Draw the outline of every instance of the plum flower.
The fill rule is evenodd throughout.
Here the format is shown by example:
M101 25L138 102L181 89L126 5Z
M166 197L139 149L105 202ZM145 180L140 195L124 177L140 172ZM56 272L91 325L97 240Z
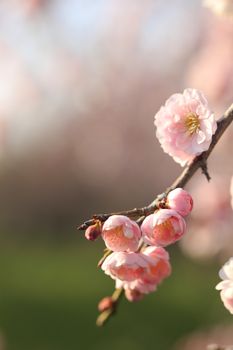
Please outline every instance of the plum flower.
M120 281L119 278L116 282L116 287L122 287L126 290L130 289L145 294L155 291L157 287L162 281L164 279L170 275L171 271L171 267L169 261L169 254L164 248L160 247L155 247L152 246L144 248L141 254L148 262L148 266L143 272L140 277L133 281L133 283L129 283L126 281Z
M141 228L144 242L150 245L161 246L166 246L170 244L174 243L178 240L185 234L186 224L182 216L174 210L170 209L161 209L157 211L157 212L146 217L143 222Z
M148 262L144 256L140 253L136 253L132 252L131 253L123 252L114 252L106 258L101 267L104 272L112 278L116 280L117 279L124 280L129 282L133 281L141 276L145 271L148 267Z
M106 274L116 281L116 288L124 288L127 299L131 301L135 301L141 299L142 295L155 291L157 286L162 280L170 275L171 270L168 253L163 248L153 247L147 247L140 253L115 252L106 258L101 267Z
M160 109L155 116L156 135L165 153L167 153L178 163L183 166L190 162L195 157L208 149L212 140L212 137L216 130L217 125L213 114L209 108L207 100L201 92L195 89L188 88L184 90L183 94L179 93L172 95Z
M216 289L221 291L220 294L221 299L226 309L232 314L233 314L233 257L229 259L229 260L222 268L219 273L219 275L222 280L216 287Z
M136 251L138 247L139 241L141 237L141 232L139 227L136 222L131 220L127 217L122 215L111 215L105 222L103 226L102 232L102 236L107 247L108 248L113 251Z

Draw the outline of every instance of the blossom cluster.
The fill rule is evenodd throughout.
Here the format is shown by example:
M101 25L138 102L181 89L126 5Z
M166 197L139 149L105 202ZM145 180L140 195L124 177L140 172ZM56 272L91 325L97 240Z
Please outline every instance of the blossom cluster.
M165 198L161 199L155 212L145 217L141 224L140 218L137 222L124 215L110 215L104 223L95 219L95 223L86 229L85 236L88 240L95 240L98 236L102 237L107 248L107 252L99 264L104 272L115 281L116 289L124 290L126 298L130 301L136 301L142 299L144 295L155 291L160 283L171 274L171 267L166 247L181 239L186 230L185 217L191 212L193 205L193 200L189 193L181 188L176 188L168 193ZM180 93L173 94L158 111L155 116L156 135L165 153L169 154L181 166L190 165L193 159L209 149L217 128L217 123L205 97L201 91L189 88ZM216 289L221 291L221 298L226 308L233 314L233 257L220 269L220 277L224 280L217 285ZM104 298L99 305L100 312L107 309L114 311L114 300L113 296ZM233 177L231 187L231 203L233 209Z
M157 210L152 214L147 216L142 223L141 228L137 223L126 216L122 215L112 215L105 221L103 225L99 223L89 227L86 231L86 238L93 240L99 235L101 235L107 248L112 252L106 257L101 266L102 270L114 280L117 288L124 288L126 298L130 301L135 301L139 300L146 294L155 291L157 287L171 272L171 266L169 260L169 255L164 247L174 243L184 235L186 228L184 217L189 214L193 206L193 200L189 193L179 187L168 193L167 197L162 202L162 207Z

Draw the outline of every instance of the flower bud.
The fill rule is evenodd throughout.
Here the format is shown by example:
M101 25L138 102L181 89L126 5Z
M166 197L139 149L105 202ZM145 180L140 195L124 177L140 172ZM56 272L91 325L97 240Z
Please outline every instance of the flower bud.
M97 221L95 224L90 226L86 229L85 234L86 239L91 240L89 241L93 241L95 240L101 235L102 231L102 226L100 222L101 221Z
M132 221L128 217L121 215L113 215L108 218L103 225L102 236L107 247L109 249L113 251L136 251L138 247L141 236L141 232L139 227L136 222Z
M112 298L113 297L107 296L100 300L99 305L98 303L98 308L99 312L102 312L113 308L114 306L114 302Z
M174 243L182 237L185 232L186 224L183 218L176 211L169 209L161 209L157 211L157 212L146 217L141 226L142 234L144 242L150 245L161 246L166 246L170 244Z
M180 215L184 216L188 215L191 211L193 207L193 200L190 194L186 191L181 188L177 188L173 190L168 194L166 203L169 208L174 210L178 212Z

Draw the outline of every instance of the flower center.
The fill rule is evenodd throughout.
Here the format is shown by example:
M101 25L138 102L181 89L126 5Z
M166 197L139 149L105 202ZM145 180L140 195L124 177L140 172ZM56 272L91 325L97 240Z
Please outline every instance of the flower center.
M197 114L192 112L191 112L186 115L185 124L186 127L190 135L192 135L200 129L200 122Z
M161 223L157 224L155 228L156 234L156 235L166 239L166 238L174 236L175 234L176 233L171 221L171 219L167 219Z

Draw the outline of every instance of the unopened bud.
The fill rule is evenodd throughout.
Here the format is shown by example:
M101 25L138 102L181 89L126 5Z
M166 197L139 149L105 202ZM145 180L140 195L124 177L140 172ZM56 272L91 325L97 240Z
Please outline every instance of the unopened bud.
M113 308L114 306L114 302L112 298L113 297L108 296L106 297L105 297L99 302L98 307L99 312L102 312Z
M167 197L167 203L166 203L169 208L174 210L178 212L180 215L185 216L189 214L192 210L193 206L193 200L190 194L186 191L181 188L177 188L169 192L169 193Z
M85 234L86 239L91 240L89 241L93 241L95 240L101 235L102 231L102 226L100 222L101 221L97 221L95 224L90 226L86 229Z

